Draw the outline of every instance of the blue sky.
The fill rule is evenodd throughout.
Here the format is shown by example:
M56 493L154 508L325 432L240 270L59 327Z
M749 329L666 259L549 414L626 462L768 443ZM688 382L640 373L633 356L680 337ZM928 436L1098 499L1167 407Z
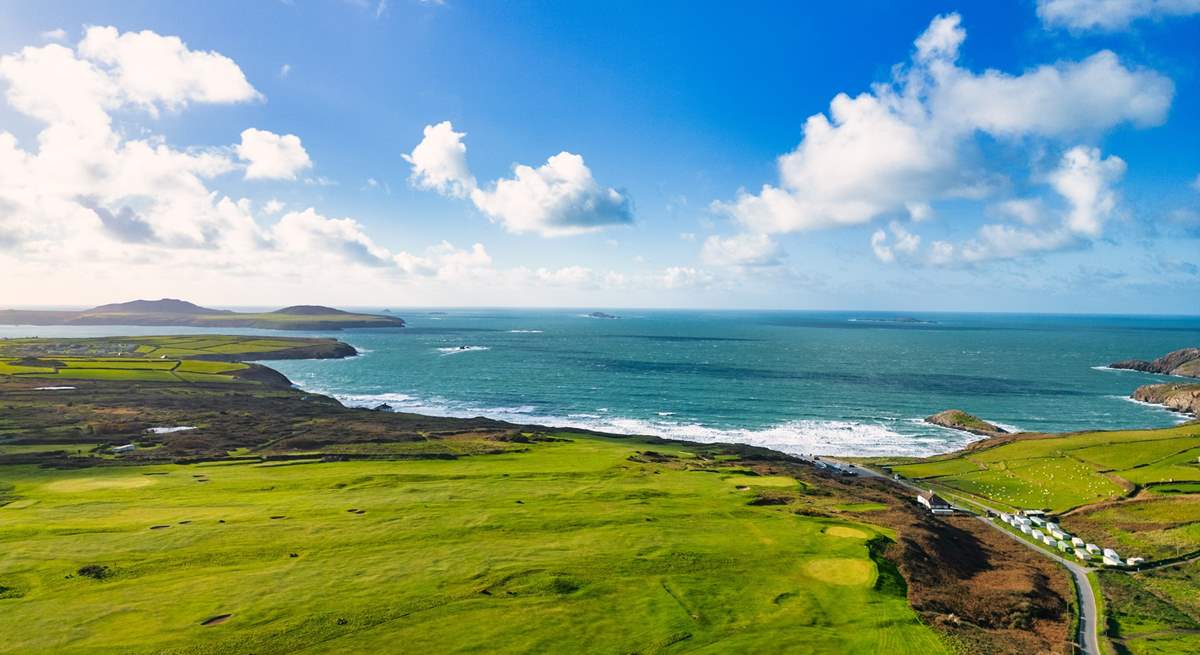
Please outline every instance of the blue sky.
M89 304L143 296L183 296L213 304L665 306L1200 313L1200 61L1200 6L1116 2L1100 15L1084 0L1010 3L762 3L746 8L714 3L297 2L8 3L0 27L0 132L12 134L11 157L1 156L0 264L8 279L0 304ZM90 102L108 119L103 127L81 114ZM44 145L45 133L68 134L57 150ZM55 71L65 65L94 84ZM840 118L830 103L845 93Z

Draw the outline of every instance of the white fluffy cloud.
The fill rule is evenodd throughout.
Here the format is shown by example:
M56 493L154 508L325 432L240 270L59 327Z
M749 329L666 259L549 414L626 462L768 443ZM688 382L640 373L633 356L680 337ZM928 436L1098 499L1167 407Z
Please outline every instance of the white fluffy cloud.
M161 35L148 31L119 33L115 27L89 27L78 47L80 56L106 67L128 102L142 106L153 114L159 104L172 109L180 108L189 102L218 103L242 102L261 98L234 61L218 53L191 50L179 37Z
M252 128L248 128L241 133L241 142L234 147L238 157L248 163L245 174L246 179L274 179L295 180L299 172L312 167L312 162L302 144L300 138L293 134L279 135L268 131Z
M286 277L308 270L331 274L361 269L400 275L453 280L489 267L491 259L480 243L465 251L443 242L420 255L391 251L372 240L361 224L350 218L328 218L312 208L286 213L265 228L258 220L284 212L284 204L274 198L262 204L257 217L250 200L230 198L210 188L221 177L239 168L232 155L244 162L246 178L293 179L312 164L298 137L250 128L241 133L241 142L230 148L173 148L161 137L128 138L125 133L145 134L142 129L114 130L112 112L125 108L150 114L191 104L243 102L259 98L235 63L220 54L189 51L179 39L146 32L121 34L111 28L90 28L77 50L56 44L27 48L0 58L0 77L9 106L43 123L33 150L25 150L11 133L0 132L0 259L10 258L26 267L45 262L64 272L64 260L103 273L172 260L172 270L187 268L190 261L202 261L204 272L225 271Z
M992 70L976 73L957 65L958 51L966 36L957 14L936 17L916 42L912 63L896 69L894 80L854 97L840 93L831 101L829 113L810 116L804 124L804 137L795 150L778 158L779 185L765 184L758 193L741 192L733 202L714 202L714 209L728 214L753 233L780 233L862 224L891 213L908 212L915 221L930 217L934 201L947 198L981 198L993 190L998 174L975 166L969 154L977 148L977 137L984 134L1025 148L1033 138L1049 140L1049 147L1076 135L1098 133L1125 122L1141 128L1163 122L1175 91L1171 81L1157 72L1124 65L1115 54L1103 50L1079 62L1059 62L1014 75Z
M871 237L870 242L872 250L877 259L886 263L890 263L896 260L898 253L903 256L910 256L917 252L922 238L909 232L898 222L892 221L889 226L893 240L889 240L888 233L881 229L874 232Z
M1117 211L1117 196L1114 186L1124 174L1126 164L1117 156L1104 157L1097 148L1076 146L1064 153L1058 167L1047 176L1046 182L1060 197L1065 206L1057 213L1058 223L1043 227L1045 210L1040 199L1015 199L993 206L993 213L1021 224L993 223L982 225L974 237L960 244L943 240L934 242L923 256L918 252L919 237L908 234L894 222L892 228L898 242L890 249L882 229L871 237L871 246L879 260L890 262L900 259L920 260L933 265L953 265L1014 258L1078 246L1101 235L1106 221ZM914 240L903 248L906 236Z
M1185 16L1200 13L1200 0L1038 0L1037 7L1038 16L1047 27L1063 27L1077 31L1089 30L1114 31L1127 28L1136 20L1144 18L1159 19L1175 16Z
M725 238L714 235L707 238L702 247L701 256L706 264L717 266L769 266L779 264L784 252L768 235L744 233Z
M60 42L66 40L68 36L67 32L61 28L53 29L41 32L40 36L45 41L56 41Z
M444 195L464 197L476 188L476 181L470 173L466 158L466 146L462 140L466 136L465 132L455 132L451 121L444 121L435 125L428 125L424 128L422 141L411 152L402 156L412 166L411 182L419 188L436 191Z
M632 223L632 203L626 195L612 188L602 186L594 178L582 156L564 151L551 157L542 166L515 165L512 178L500 179L487 186L479 186L470 172L466 158L465 133L455 132L452 123L447 121L425 127L422 141L403 158L412 166L411 181L419 188L434 190L445 195L469 198L482 213L514 233L535 233L549 237L592 232L611 225Z

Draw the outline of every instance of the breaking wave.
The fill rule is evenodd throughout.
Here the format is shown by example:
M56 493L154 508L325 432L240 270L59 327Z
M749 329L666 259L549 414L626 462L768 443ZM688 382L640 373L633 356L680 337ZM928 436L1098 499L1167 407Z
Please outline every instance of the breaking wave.
M813 454L854 456L889 455L927 456L959 448L979 437L955 431L923 430L902 433L897 431L907 421L881 422L876 423L842 420L799 419L761 428L718 427L697 422L673 421L665 411L655 419L632 418L606 414L604 408L591 412L569 413L561 416L541 413L532 405L509 407L482 407L440 398L421 398L404 393L347 394L330 394L348 406L374 407L385 402L397 411L439 416L466 418L481 416L509 422L591 430L621 434L652 436L705 443L726 442L760 446L795 455Z

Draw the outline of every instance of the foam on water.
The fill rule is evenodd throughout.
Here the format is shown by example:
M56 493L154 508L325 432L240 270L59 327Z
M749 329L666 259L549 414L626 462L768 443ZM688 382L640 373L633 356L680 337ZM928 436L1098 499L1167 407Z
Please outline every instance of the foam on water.
M467 346L445 347L436 348L437 350L445 355L450 355L469 352L486 351L491 349L487 346L469 345Z
M925 456L959 448L979 438L974 435L948 429L945 434L905 434L894 429L906 421L865 422L842 420L795 420L761 428L722 428L695 422L670 421L668 416L653 420L587 413L573 413L562 416L539 414L534 406L500 407L481 407L439 399L421 399L404 393L380 393L376 394L332 394L347 406L373 407L385 402L396 410L428 415L464 418L483 416L503 421L634 435L643 435L706 443L739 443L764 447L792 454L851 455L865 456L891 454L915 456Z
M1128 396L1108 396L1111 398L1121 400L1169 414L1176 422L1181 424L1193 420L1193 417L1173 410L1163 405L1138 400Z

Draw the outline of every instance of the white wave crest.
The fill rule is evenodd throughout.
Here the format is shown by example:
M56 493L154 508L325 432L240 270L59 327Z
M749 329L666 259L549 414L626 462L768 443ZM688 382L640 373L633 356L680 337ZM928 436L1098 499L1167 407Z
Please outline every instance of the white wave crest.
M538 329L512 329L507 332L518 334L540 334L545 331Z
M844 420L795 420L760 428L736 428L712 426L697 422L677 422L665 416L655 420L642 419L595 413L573 413L562 416L539 414L534 406L500 407L484 407L437 398L421 399L402 392L357 395L331 394L347 406L374 407L385 402L395 410L428 415L466 418L482 416L504 421L632 435L643 435L706 443L740 443L764 447L791 454L862 456L893 454L898 455L925 456L957 449L979 438L966 433L933 429L901 434L883 422L874 423Z
M486 351L491 349L486 346L466 345L465 346L447 347L437 348L437 350L445 355L450 355L468 352Z

